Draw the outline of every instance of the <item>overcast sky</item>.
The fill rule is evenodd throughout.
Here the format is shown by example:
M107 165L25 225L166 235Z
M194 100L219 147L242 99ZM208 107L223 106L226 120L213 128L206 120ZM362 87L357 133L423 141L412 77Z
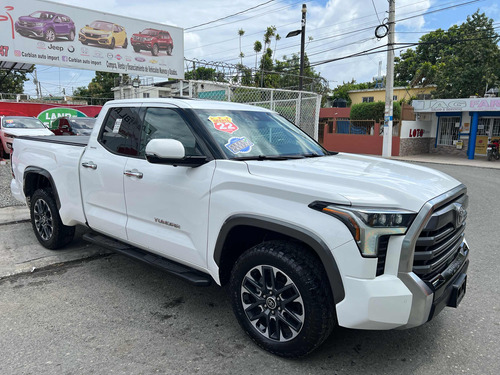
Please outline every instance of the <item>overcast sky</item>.
M311 63L337 58L370 49L387 43L387 39L377 40L374 36L374 28L387 17L388 0L328 0L309 1L279 0L270 1L262 0L249 1L245 0L87 0L54 0L52 1L184 28L185 57L235 64L239 62L239 42L238 29L246 31L242 39L243 63L250 67L255 67L255 53L252 46L256 40L262 41L265 30L268 26L275 26L282 39L277 42L275 58L282 59L283 55L289 56L300 51L300 36L285 39L286 33L300 28L302 3L307 5L306 38L312 37L312 41L306 43L306 52ZM497 32L500 32L500 7L497 0L396 0L396 42L416 42L426 32L440 28L445 30L454 24L459 24L478 9L496 22ZM386 68L386 53L345 59L321 65L315 67L333 88L354 78L357 82L371 81L378 72L379 60L383 65L383 75ZM60 95L63 88L70 95L74 87L87 86L94 75L93 71L77 70L37 65L37 71L44 95ZM234 14L256 6L253 10L217 22L191 29L194 26ZM25 93L35 96L36 92L31 78L25 85ZM276 48L273 40L272 49ZM156 76L155 81L162 80ZM398 20L413 17L404 21Z

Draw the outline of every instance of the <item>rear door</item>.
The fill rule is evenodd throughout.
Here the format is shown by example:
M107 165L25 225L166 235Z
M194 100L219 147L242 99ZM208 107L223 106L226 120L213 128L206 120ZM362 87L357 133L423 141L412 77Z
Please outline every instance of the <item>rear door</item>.
M144 247L151 251L193 266L205 268L208 225L208 216L211 181L215 168L215 161L210 162L196 168L148 163L144 156L144 151L149 140L156 138L167 138L179 140L184 145L187 155L208 155L208 152L203 150L203 141L196 135L181 111L170 105L162 105L144 109L144 120L141 137L140 158L128 158L125 169L124 187L128 217L127 226L127 234L129 241Z
M81 185L84 210L88 224L93 229L119 239L126 240L126 226L127 218L123 182L125 166L128 158L139 157L141 118L140 108L136 105L131 105L109 109L97 139L92 137L86 150L81 160L80 171Z

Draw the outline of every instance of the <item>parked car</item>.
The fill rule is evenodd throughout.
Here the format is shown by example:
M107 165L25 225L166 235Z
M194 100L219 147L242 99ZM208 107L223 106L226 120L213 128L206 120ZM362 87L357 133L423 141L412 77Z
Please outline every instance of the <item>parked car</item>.
M31 37L42 38L49 42L54 42L59 37L64 37L71 41L73 41L75 37L75 25L71 18L65 15L47 11L38 11L26 16L22 16L16 21L15 26L16 32L25 37Z
M90 135L92 131L94 125L96 121L96 118L86 117L62 117L55 120L51 123L51 131L56 135Z
M39 136L54 135L51 131L45 127L41 121L34 117L16 116L3 116L0 121L0 137L1 143L0 154L0 158L8 158L11 152L14 138L21 136Z
M167 55L171 55L173 48L173 41L168 31L153 29L147 28L149 29L145 29L139 33L135 33L131 38L131 43L135 52L139 52L142 50L146 50L151 51L152 56L157 56L160 50L166 51Z
M90 43L93 44L97 44L114 50L115 46L120 46L123 48L127 48L128 44L127 35L124 27L110 22L97 20L99 21L94 21L89 25L87 25L80 30L79 35L79 41L86 45Z
M155 266L198 286L207 286L212 282L228 286L234 313L241 326L258 345L271 352L286 357L303 356L317 348L337 325L353 329L384 330L417 327L436 317L446 306L457 307L466 293L469 248L465 239L468 199L466 186L446 174L420 166L363 155L329 152L293 124L269 109L235 103L173 99L137 99L110 101L104 104L90 137L51 137L45 143L38 137L25 137L14 140L11 191L15 198L29 205L33 231L40 244L49 249L60 249L73 239L76 224L87 227L84 239ZM451 325L458 314L448 314L442 318ZM434 338L432 327L425 332L431 342ZM184 313L197 317L200 313L188 309ZM396 340L402 336L381 335Z

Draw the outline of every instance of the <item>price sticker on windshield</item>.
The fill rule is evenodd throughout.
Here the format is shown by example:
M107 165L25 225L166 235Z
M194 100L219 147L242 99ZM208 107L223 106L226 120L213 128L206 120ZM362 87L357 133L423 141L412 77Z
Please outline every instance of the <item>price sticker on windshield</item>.
M216 130L224 132L229 133L231 134L239 129L237 125L234 124L231 117L227 116L209 116L209 119L213 124Z

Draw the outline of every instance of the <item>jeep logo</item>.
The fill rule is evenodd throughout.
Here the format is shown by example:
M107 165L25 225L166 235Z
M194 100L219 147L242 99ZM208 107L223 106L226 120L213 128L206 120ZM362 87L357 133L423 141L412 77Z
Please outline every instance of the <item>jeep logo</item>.
M46 48L50 49L57 50L61 52L62 52L64 48L62 47L51 44Z

